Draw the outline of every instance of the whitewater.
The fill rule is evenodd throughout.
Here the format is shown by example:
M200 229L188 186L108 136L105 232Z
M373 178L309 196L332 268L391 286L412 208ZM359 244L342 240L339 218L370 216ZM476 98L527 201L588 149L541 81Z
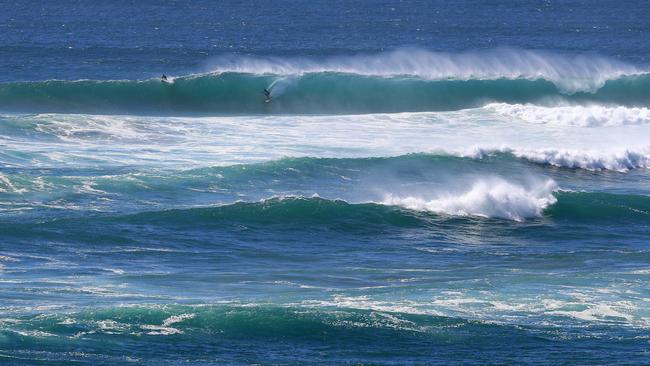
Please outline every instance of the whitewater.
M113 4L85 6L65 0L62 10L45 4L0 12L7 34L0 41L0 76L0 364L143 364L147 365L274 364L646 364L650 322L650 58L643 46L648 7L638 6L638 17L613 2L606 7L573 6L571 11L550 3L513 5L499 13L483 4L461 4L463 23L452 5L331 3L229 5L218 9L203 0L181 7L144 1L134 8Z
M650 87L650 78L644 68L601 57L584 55L572 56L515 49L501 49L452 55L413 49L408 49L366 56L339 57L317 61L306 59L276 59L222 58L214 61L213 71L207 73L173 76L164 84L157 79L139 80L56 80L2 83L0 87L4 110L81 113L92 112L180 115L199 114L356 114L385 112L449 111L481 106L490 102L525 104L530 103L616 104L631 107L642 107L650 104L647 91ZM269 90L274 103L264 103L263 89Z

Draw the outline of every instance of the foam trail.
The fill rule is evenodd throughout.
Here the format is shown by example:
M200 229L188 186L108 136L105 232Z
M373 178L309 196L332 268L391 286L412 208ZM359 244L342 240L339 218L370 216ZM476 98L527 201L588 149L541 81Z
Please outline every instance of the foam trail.
M552 193L558 187L553 180L548 180L529 187L512 183L500 178L494 178L478 180L469 190L463 192L438 194L435 198L429 199L412 196L401 196L389 193L382 203L390 205L396 205L419 211L428 211L436 213L463 216L477 216L491 218L498 218L521 221L527 218L539 217L545 209L557 201Z

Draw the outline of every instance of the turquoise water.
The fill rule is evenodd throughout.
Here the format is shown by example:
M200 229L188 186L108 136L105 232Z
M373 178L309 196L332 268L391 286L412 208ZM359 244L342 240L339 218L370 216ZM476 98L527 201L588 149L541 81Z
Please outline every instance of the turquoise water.
M647 4L524 3L507 6L467 3L379 2L171 3L154 2L94 4L66 1L59 5L47 3L0 4L0 121L0 363L14 365L122 364L167 365L248 364L648 364L650 313L650 124L647 34ZM166 84L157 79L164 71L171 79ZM271 90L271 101L265 103L264 88Z

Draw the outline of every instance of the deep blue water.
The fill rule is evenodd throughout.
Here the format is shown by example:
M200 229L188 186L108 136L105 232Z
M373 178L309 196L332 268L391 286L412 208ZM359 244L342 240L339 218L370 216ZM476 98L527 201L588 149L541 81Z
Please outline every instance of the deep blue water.
M0 2L0 364L88 364L203 365L214 364L649 364L650 358L650 49L648 43L650 5L644 2L430 2L258 1L246 2L116 1Z

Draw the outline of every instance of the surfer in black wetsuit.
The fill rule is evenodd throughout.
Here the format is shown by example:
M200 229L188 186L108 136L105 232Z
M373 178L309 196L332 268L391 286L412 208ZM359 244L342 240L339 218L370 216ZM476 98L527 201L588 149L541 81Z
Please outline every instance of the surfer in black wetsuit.
M267 103L271 101L271 94L269 90L265 88L263 91L263 94L264 92L266 98L265 102L267 102Z
M166 75L164 74L162 74L161 79L161 80L163 83L167 83L168 81L168 79Z

